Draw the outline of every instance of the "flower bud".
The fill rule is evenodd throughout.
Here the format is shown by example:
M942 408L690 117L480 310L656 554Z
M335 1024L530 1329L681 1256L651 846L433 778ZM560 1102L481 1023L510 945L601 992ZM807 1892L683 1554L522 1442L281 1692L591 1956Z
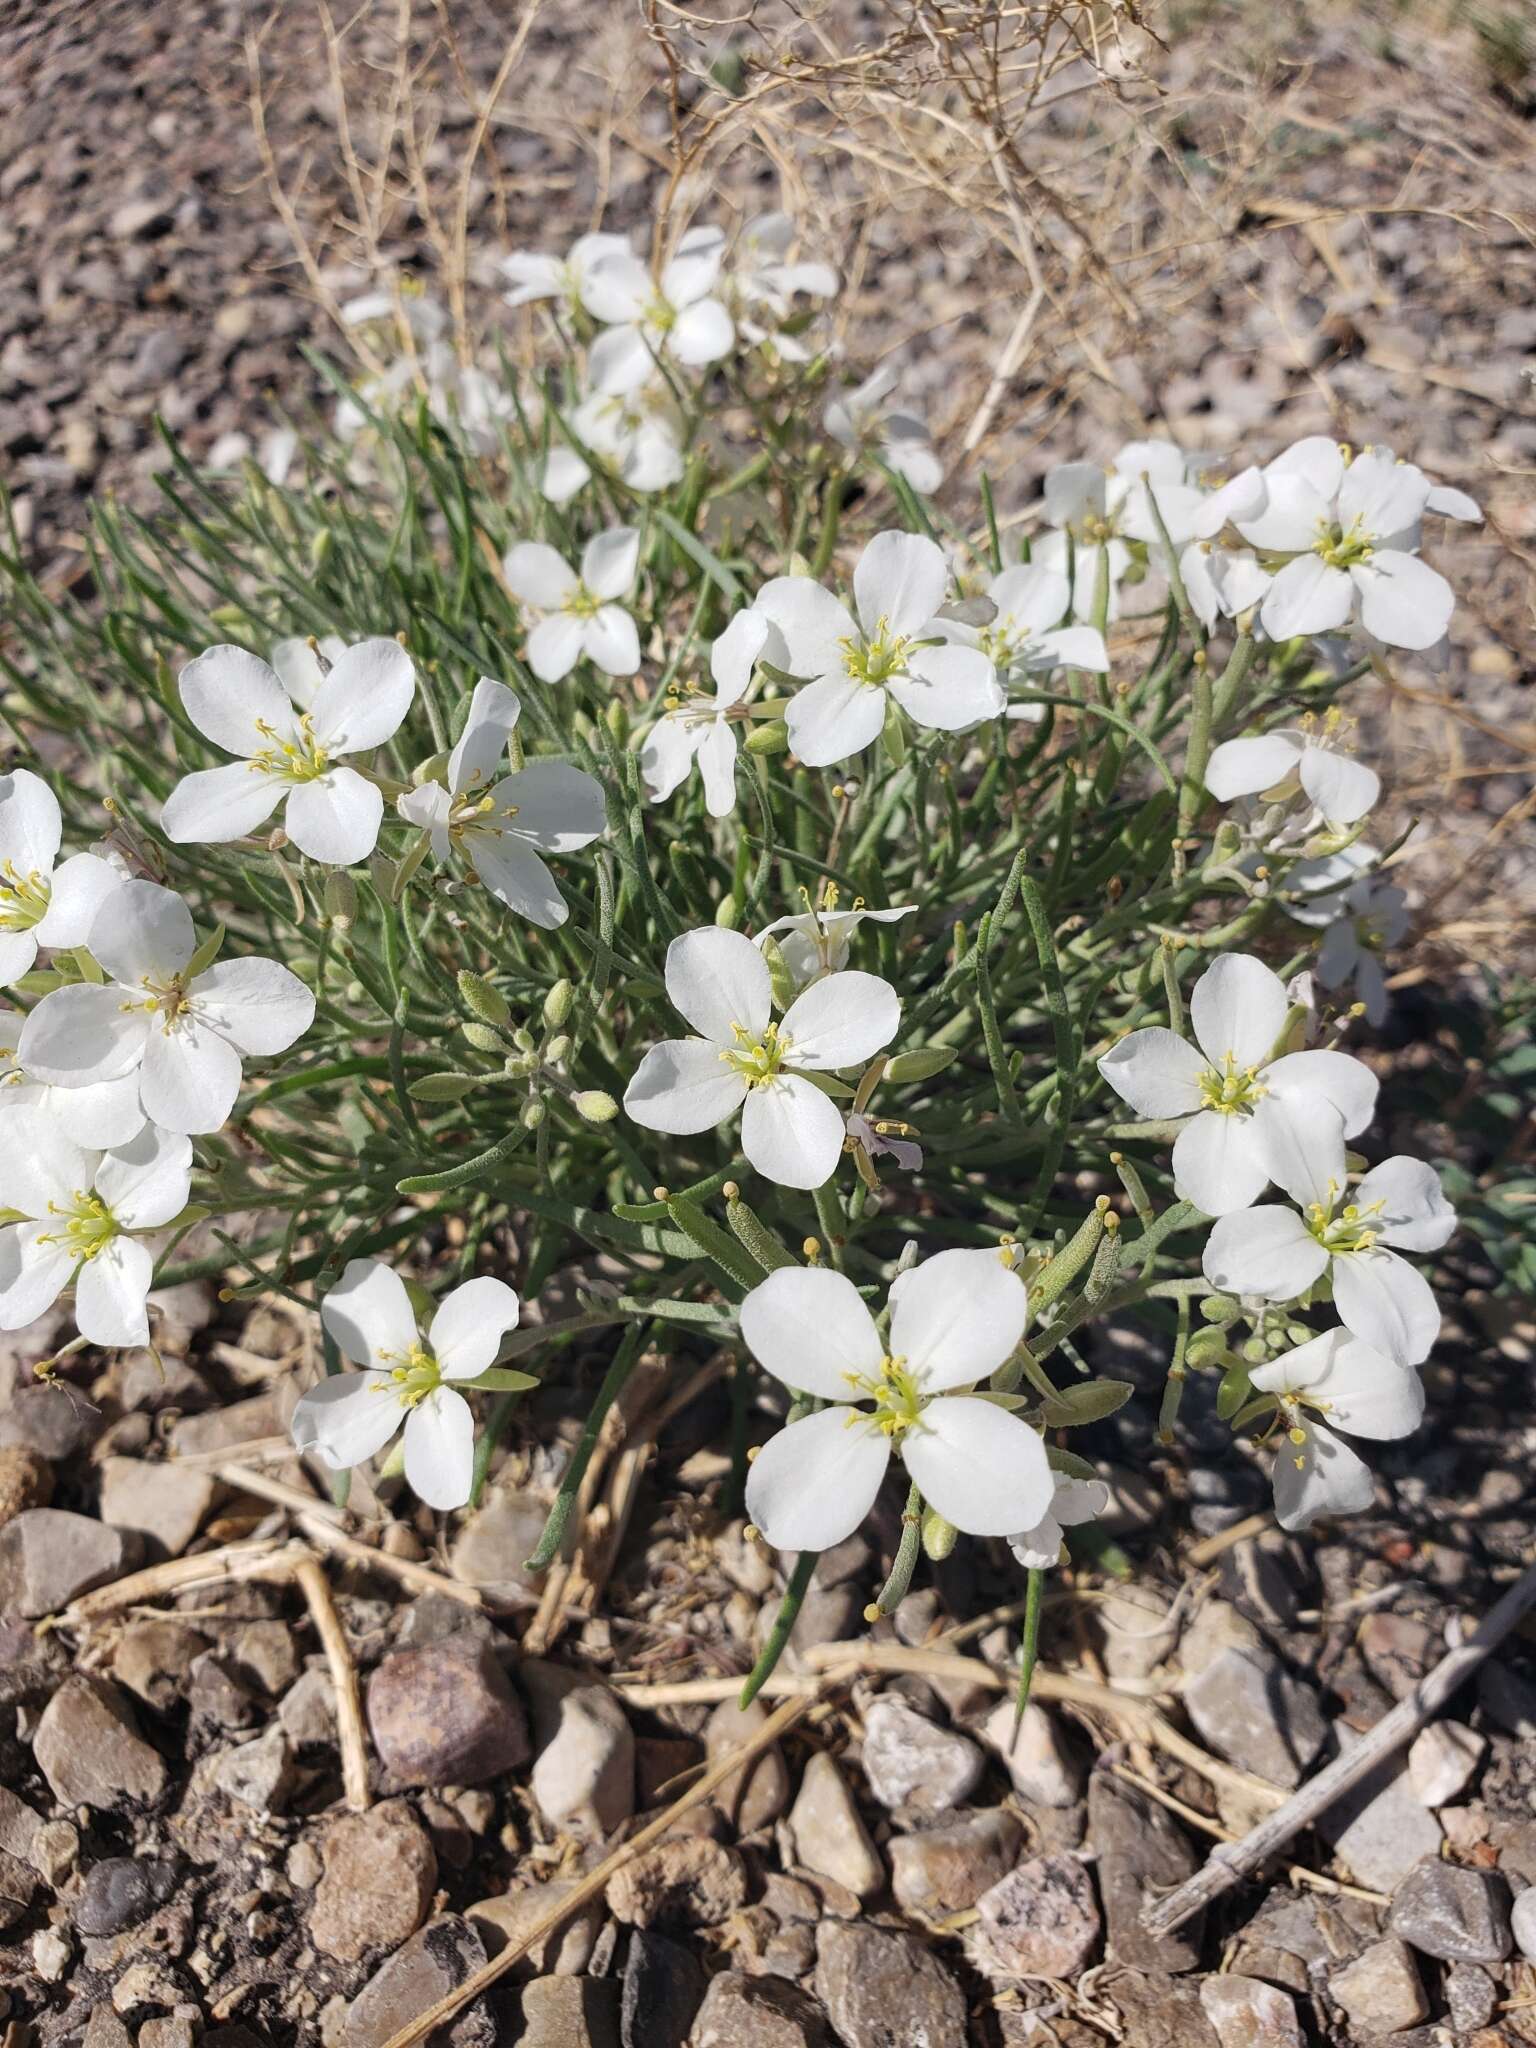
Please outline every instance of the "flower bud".
M885 1079L894 1082L918 1082L933 1077L959 1057L956 1048L934 1046L917 1048L892 1056L885 1066Z
M458 972L457 981L460 995L469 1010L485 1024L504 1027L510 1022L510 1009L505 999L497 989L483 977L466 969Z
M715 913L714 922L718 928L734 930L739 922L741 906L734 893L727 893L718 905Z
M545 1120L547 1113L546 1105L541 1098L533 1098L526 1103L521 1113L521 1122L524 1128L531 1131L536 1130Z
M519 1027L512 1032L512 1042L521 1052L532 1053L536 1050L536 1042L532 1033L525 1027Z
M620 698L616 696L610 699L604 715L607 726L614 740L622 747L627 740L629 727L627 708Z
M1235 1297L1226 1294L1214 1293L1199 1301L1199 1313L1204 1320L1224 1328L1228 1327L1241 1316L1241 1304Z
M956 1527L941 1516L931 1506L924 1510L922 1525L922 1540L924 1552L931 1561L941 1562L948 1558L954 1550L958 1534Z
M571 1048L571 1040L568 1034L560 1033L553 1036L547 1041L543 1051L543 1059L550 1064L558 1064L568 1056Z
M618 1105L611 1095L602 1090L587 1090L579 1093L573 1098L573 1106L585 1122L599 1124L612 1120L618 1114Z
M767 937L761 943L760 949L769 970L773 1000L780 1009L787 1009L794 1000L796 993L793 976L775 938Z
M459 1027L464 1037L471 1046L483 1052L498 1052L502 1046L501 1036L490 1027L475 1020L465 1020Z
M1210 1369L1225 1363L1229 1355L1224 1331L1216 1328L1206 1328L1195 1333L1189 1340L1185 1354L1188 1365L1197 1370Z
M427 1103L456 1102L480 1085L479 1077L473 1075L442 1072L423 1076L410 1084L408 1093L415 1100Z
M537 1055L532 1053L515 1053L507 1055L503 1063L503 1070L508 1076L519 1079L526 1078L537 1071L540 1063Z
M754 755L769 756L780 754L788 750L789 740L787 725L781 720L770 720L757 724L745 742L746 751Z
M544 1000L542 1011L543 1022L548 1029L557 1030L565 1025L570 1015L574 999L574 986L568 978L562 978L551 987Z
M323 569L331 553L333 542L332 530L327 524L317 529L311 538L309 549L309 560L312 573L317 574Z
M324 906L327 917L333 927L343 933L350 930L356 919L358 907L356 884L350 872L344 869L331 869L327 875L324 890Z

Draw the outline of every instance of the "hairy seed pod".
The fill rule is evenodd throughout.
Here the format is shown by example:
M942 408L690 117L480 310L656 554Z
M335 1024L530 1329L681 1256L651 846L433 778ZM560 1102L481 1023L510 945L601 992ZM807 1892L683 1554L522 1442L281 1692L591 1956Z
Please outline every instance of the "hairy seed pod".
M931 1561L942 1562L951 1555L957 1542L958 1529L930 1507L924 1509L922 1525L922 1541L925 1554Z
M324 891L324 905L327 917L334 928L343 933L350 930L356 919L358 907L358 898L356 884L350 872L344 869L332 869L327 874Z
M756 725L746 741L746 751L756 756L773 756L788 751L789 739L787 725L781 720L769 720Z
M562 978L553 985L545 996L542 1012L543 1021L547 1029L557 1030L564 1026L570 1016L575 992L572 982L567 978Z
M585 1090L573 1097L573 1106L584 1121L594 1124L601 1124L611 1120L618 1114L618 1104L610 1094L600 1090Z
M534 1098L526 1103L521 1113L521 1121L524 1129L535 1130L546 1120L547 1108L542 1099Z
M884 1079L898 1083L923 1081L939 1073L958 1057L958 1049L949 1047L932 1046L915 1048L892 1056L886 1065Z
M509 1023L511 1013L506 1000L496 988L482 976L465 969L458 972L457 981L460 995L467 1008L485 1024L504 1027Z

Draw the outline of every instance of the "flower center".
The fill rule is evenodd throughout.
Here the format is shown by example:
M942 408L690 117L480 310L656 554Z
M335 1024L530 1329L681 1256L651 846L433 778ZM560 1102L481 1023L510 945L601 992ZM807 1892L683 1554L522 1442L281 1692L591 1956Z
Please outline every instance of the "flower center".
M473 798L455 805L450 815L448 828L451 840L462 848L466 840L477 833L497 835L504 830L507 823L517 815L519 807L511 803L498 807L492 794L488 792L477 799Z
M1238 1068L1233 1052L1224 1053L1221 1067L1207 1067L1200 1076L1199 1083L1203 1107L1223 1116L1251 1110L1269 1091L1258 1077L1258 1068L1252 1067Z
M910 636L893 634L887 616L881 615L872 635L841 638L838 643L842 649L845 673L853 680L872 686L881 686L892 676L904 671L912 642Z
M51 881L36 868L22 874L11 860L0 863L0 930L17 931L30 929L39 923L48 910L51 894Z
M90 1262L120 1231L120 1226L102 1198L92 1191L74 1190L71 1196L71 1207L65 1210L50 1202L48 1214L62 1218L62 1228L38 1237L38 1244L59 1244L76 1263Z
M603 601L594 595L583 584L579 584L573 593L565 600L563 608L566 613L575 617L585 619L593 617L599 609Z
M160 983L148 976L141 977L140 987L146 992L142 998L127 1001L121 1006L124 1011L144 1010L162 1017L164 1030L168 1033L191 1009L191 998L185 975L178 975Z
M651 298L644 315L644 324L659 333L668 333L676 324L678 316L675 308L658 292Z
M1318 534L1313 549L1329 567L1339 569L1348 569L1358 563L1371 560L1374 551L1373 537L1363 530L1358 517L1346 531L1335 522L1325 520L1319 521Z
M311 715L306 713L300 718L298 738L283 738L266 721L256 720L256 730L273 743L250 758L250 765L253 770L295 785L317 781L329 773L329 760L326 750L317 739Z
M860 1422L871 1421L887 1438L896 1441L918 1424L925 1403L917 1377L906 1369L905 1357L885 1354L875 1375L849 1373L844 1375L855 1399L872 1401L875 1411L873 1417L857 1416Z
M397 1399L401 1408L413 1409L441 1385L442 1375L438 1362L419 1341L403 1354L381 1354L387 1378L377 1383L377 1391Z
M1340 1189L1330 1180L1327 1202L1310 1204L1305 1213L1307 1228L1319 1244L1332 1255L1359 1253L1371 1250L1381 1233L1379 1219L1385 1207L1384 1199L1367 1205L1348 1204L1335 1215L1334 1211Z
M1069 529L1078 545L1094 547L1101 546L1116 536L1117 526L1115 515L1107 511L1103 513L1089 511L1083 513L1076 522L1069 522Z
M719 1057L752 1088L765 1085L777 1076L792 1043L781 1031L777 1024L771 1022L757 1035L735 1022L731 1027L736 1046L721 1051Z

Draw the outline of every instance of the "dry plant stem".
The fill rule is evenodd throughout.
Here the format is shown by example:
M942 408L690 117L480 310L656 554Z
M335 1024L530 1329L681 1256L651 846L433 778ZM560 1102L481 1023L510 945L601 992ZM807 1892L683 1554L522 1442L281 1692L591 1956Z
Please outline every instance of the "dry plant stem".
M175 1559L141 1570L77 1598L53 1619L54 1625L69 1627L84 1625L121 1608L159 1599L166 1595L214 1584L264 1578L283 1578L289 1575L293 1558L303 1550L283 1537L269 1537L231 1545L194 1556Z
M322 1500L310 1490L297 1487L253 1469L241 1461L226 1458L209 1465L210 1476L233 1488L297 1513L306 1513L341 1527L348 1519L346 1511Z
M1269 1510L1254 1514L1223 1530L1193 1545L1185 1554L1186 1562L1195 1569L1202 1569L1236 1545L1262 1533L1273 1525L1273 1515Z
M315 1556L306 1553L293 1558L292 1575L303 1592L329 1667L335 1694L344 1791L348 1808L354 1812L366 1811L370 1802L366 1745L357 1673L325 1574Z
M1489 1613L1468 1642L1450 1651L1405 1699L1395 1707L1351 1749L1340 1756L1238 1842L1216 1849L1202 1870L1147 1912L1142 1923L1151 1935L1166 1936L1258 1868L1331 1807L1348 1790L1404 1745L1499 1645L1536 1601L1536 1565L1531 1565Z
M754 1756L773 1744L810 1711L818 1695L813 1693L788 1701L772 1712L750 1738L730 1750L655 1820L605 1858L515 1940L450 1993L389 2038L382 2048L412 2048L454 2017L509 1970L528 1951L546 1938L591 1900L601 1896L613 1876L664 1837L679 1817L699 1804Z
M447 1596L470 1608L479 1609L485 1605L478 1588L461 1583L412 1560L397 1557L347 1534L321 1518L318 1513L307 1511L294 1515L298 1527L317 1547L333 1552L372 1571L380 1572L419 1592L433 1592Z

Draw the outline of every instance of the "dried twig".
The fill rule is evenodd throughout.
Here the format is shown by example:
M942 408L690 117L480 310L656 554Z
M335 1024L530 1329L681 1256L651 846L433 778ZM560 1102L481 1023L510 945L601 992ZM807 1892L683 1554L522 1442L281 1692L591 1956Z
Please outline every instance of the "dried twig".
M143 1569L78 1597L54 1619L55 1625L66 1627L86 1625L117 1610L212 1584L287 1576L295 1546L286 1538L270 1537L230 1545L193 1556L174 1559Z
M303 1592L326 1658L335 1694L344 1791L348 1808L356 1813L367 1810L370 1801L366 1744L356 1668L324 1573L317 1558L306 1552L293 1556L291 1574Z

